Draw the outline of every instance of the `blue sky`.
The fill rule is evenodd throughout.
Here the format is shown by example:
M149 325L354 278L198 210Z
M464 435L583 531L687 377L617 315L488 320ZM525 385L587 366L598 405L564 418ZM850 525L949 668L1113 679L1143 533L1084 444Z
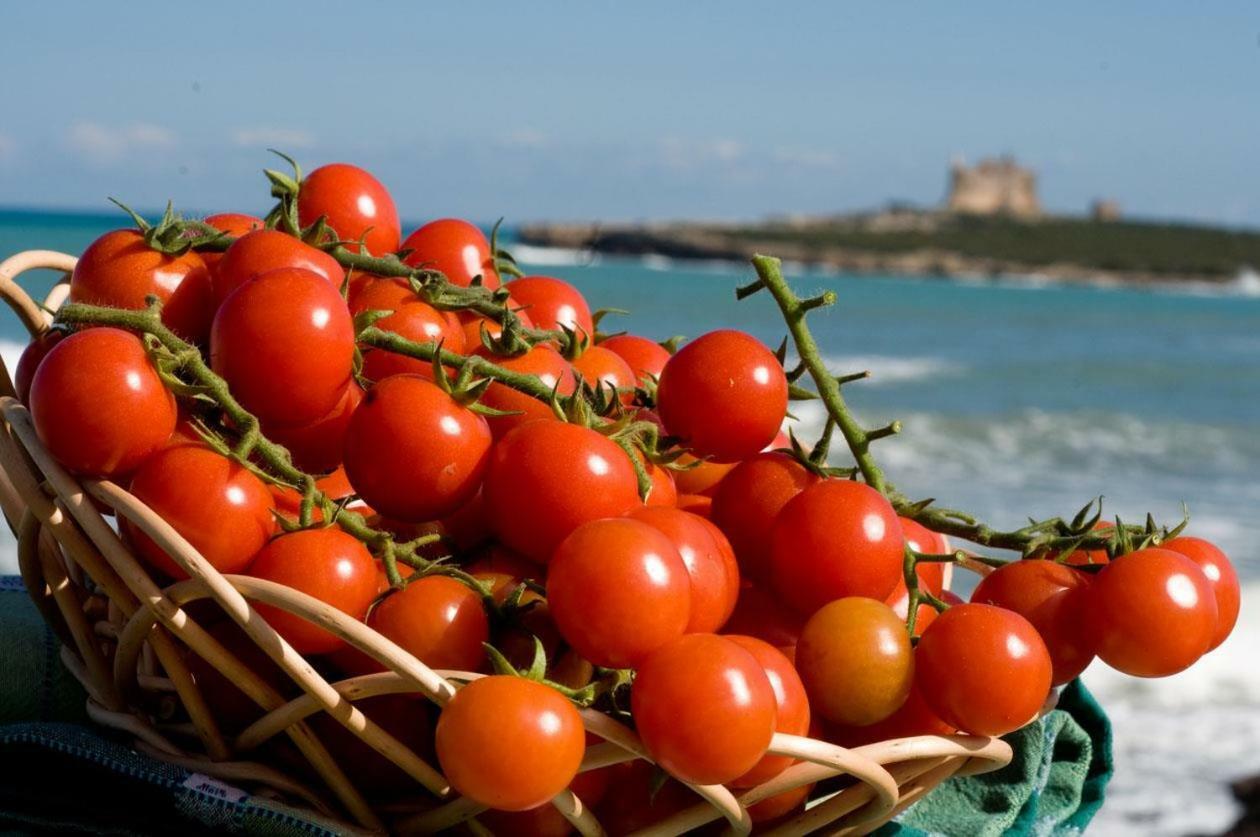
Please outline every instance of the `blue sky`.
M900 199L932 204L941 198L950 157L1010 152L1039 170L1044 202L1054 210L1077 211L1096 196L1115 196L1130 213L1260 226L1260 6L1244 3L879 4L710 2L680 3L241 3L224 0L211 4L20 3L6 6L0 41L0 205L98 209L111 193L147 209L171 199L192 210L260 210L268 201L259 169L271 163L266 146L284 147L309 165L341 159L365 165L389 185L407 219L453 214L479 219L723 217L853 209Z

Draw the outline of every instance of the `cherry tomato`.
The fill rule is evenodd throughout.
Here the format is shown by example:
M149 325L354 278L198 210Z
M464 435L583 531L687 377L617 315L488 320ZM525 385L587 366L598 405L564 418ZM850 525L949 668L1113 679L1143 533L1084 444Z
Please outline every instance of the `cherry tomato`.
M1236 571L1225 554L1213 544L1197 537L1183 536L1163 542L1162 548L1177 552L1189 558L1200 567L1212 588L1217 603L1218 615L1216 630L1208 650L1213 650L1226 640L1232 631L1237 620L1240 608L1240 586Z
M266 423L299 425L315 421L331 412L343 396L351 376L354 352L353 321L339 292L319 275L300 269L281 269L255 278L232 293L216 313L211 334L211 361L214 371L226 379L236 400Z
M816 785L808 784L785 791L762 800L748 807L748 813L753 824L766 825L803 811L806 801Z
M368 624L433 669L465 671L476 671L485 659L483 644L489 640L489 624L480 595L461 582L448 576L430 575L410 582L400 591L389 594L372 609Z
M683 634L687 626L691 607L691 582L686 567L673 542L661 531L636 519L598 519L578 527L559 545L548 567L547 588L551 614L562 636L577 652L594 664L615 668L634 667L650 653Z
M463 287L469 287L475 278L480 276L484 287L495 291L501 284L490 250L490 244L481 230L469 222L458 219L439 219L424 225L409 235L403 243L402 249L412 251L404 259L406 264L441 271L452 284Z
M490 338L498 338L502 333L502 326L497 320L468 311L460 311L458 317L464 336L464 342L467 350L483 345L483 330ZM515 302L510 299L506 303L514 310L522 328L534 328L533 322L524 310L516 310Z
M810 728L810 703L804 686L791 660L764 640L744 635L725 635L726 639L738 645L752 655L762 667L775 696L776 706L776 720L775 731L792 735L807 735ZM730 783L732 787L753 787L778 775L794 763L793 758L766 754L751 770Z
M525 308L536 328L552 330L566 328L587 336L594 336L594 327L590 308L582 294L570 284L557 278L545 276L527 276L511 280L507 285L515 305Z
M868 598L849 597L832 601L818 610L804 625L796 651L796 665L815 711L832 723L861 726L886 719L905 703L913 678L913 655L904 624L884 602Z
M240 573L275 532L271 494L263 481L238 464L204 446L185 444L163 449L149 456L133 475L129 490L188 541L214 568L223 573ZM188 574L160 547L129 520L122 518L121 525L124 534L142 558L169 577L177 579L187 578Z
M620 334L604 339L599 345L618 354L629 366L637 382L647 378L658 378L671 355L663 346L646 338L630 334Z
M147 308L147 296L157 296L163 302L162 321L174 332L190 342L205 343L214 309L208 268L199 254L191 250L179 256L167 255L151 248L138 230L126 229L107 232L90 244L77 261L70 280L70 301L136 310Z
M514 837L567 837L575 832L573 825L562 815L554 805L549 802L535 808L520 812L508 812L488 810L478 816L478 820L495 834L510 835ZM601 803L606 796L611 776L611 768L601 768L578 773L568 787L588 810Z
M690 579L691 600L690 615L686 628L687 633L713 633L723 626L730 616L736 601L740 582L738 568L729 549L723 549L717 539L726 539L698 516L673 508L643 506L630 512L628 517L646 523L664 534L670 539L683 561Z
M225 233L234 238L238 238L250 232L264 228L265 224L263 220L254 216L246 214L229 212L211 215L204 218L203 222ZM206 250L198 252L213 276L224 253Z
M971 596L971 601L999 606L1023 615L1036 629L1047 646L1053 666L1052 685L1061 685L1073 679L1083 671L1093 659L1096 643L1087 626L1089 578L1067 565L1045 560L1030 559L1014 561L992 572L981 581Z
M638 733L654 761L674 776L692 784L713 784L729 782L748 773L765 756L776 727L776 696L763 667L749 651L728 639L710 634L687 634L652 652L638 669L631 695L632 711Z
M295 237L277 230L262 229L242 235L225 252L216 267L213 277L213 293L216 305L221 305L236 290L252 279L266 273L287 268L298 268L317 274L339 292L344 281L345 271L333 256L306 243Z
M898 517L903 532L905 543L918 552L926 554L945 554L948 550L948 542L943 536L931 531L910 518ZM938 562L918 562L916 566L916 575L920 589L939 596L943 588L945 564ZM907 613L908 603L908 591L906 587L903 574L898 580L893 590L884 600L904 619ZM927 624L919 625L916 620L915 636L920 635ZM934 619L935 611L929 604L928 609ZM922 617L924 612L922 604L919 612Z
M60 463L75 473L113 478L129 474L149 455L163 446L176 427L177 413L175 399L164 386L139 338L128 332L113 328L97 327L73 334L57 343L39 365L33 377L29 400L32 419L40 440Z
M483 346L476 347L472 354L484 357L497 365L514 372L533 375L561 396L571 395L577 388L571 365L550 345L538 344L523 354L510 357L496 355ZM535 420L555 420L556 416L548 404L500 383L492 383L482 396L481 403L496 410L509 411L515 414L489 418L490 426L496 437L500 438L510 430Z
M293 488L270 485L268 486L276 510L287 518L296 521L300 513L302 494ZM316 487L327 497L334 502L354 494L343 468L339 467L331 473L316 480ZM322 511L316 505L313 518L317 522L322 520Z
M545 581L547 568L500 544L492 543L480 549L474 554L466 568L470 574L495 574L518 582L527 579L541 582Z
M711 514L712 497L704 495L684 494L678 494L675 504L677 508L708 519Z
M347 302L351 313L356 316L368 310L385 311L395 311L404 305L421 301L408 282L400 277L388 277L365 273L356 273L351 276L347 288Z
M295 463L300 469L313 474L325 474L335 470L342 464L344 442L352 417L364 398L364 390L352 379L347 383L343 395L329 413L313 422L297 426L268 423L263 428L268 438L288 449Z
M1096 640L1098 656L1115 669L1133 676L1158 677L1174 674L1190 666L1211 647L1217 631L1218 610L1213 586L1197 563L1181 553L1161 548L1146 548L1116 558L1097 573L1091 585L1088 613L1088 630Z
M304 529L277 537L261 550L248 568L249 575L286 585L311 596L357 619L363 619L378 591L375 561L361 542L338 528ZM298 652L304 654L324 654L345 646L344 641L320 627L296 615L269 605L257 603L254 609Z
M713 504L713 520L729 538L745 575L761 580L769 580L770 574L771 530L775 519L786 503L807 487L819 481L820 477L809 471L793 457L784 453L769 452L758 454L738 465L717 484Z
M580 714L566 698L550 687L527 679L508 675L484 677L463 687L441 712L436 731L436 749L442 770L455 790L475 802L498 810L517 811L529 810L549 801L572 783L585 751L585 734Z
M687 344L671 357L661 374L657 391L657 404L661 417L670 433L681 438L697 456L709 456L719 462L734 462L753 456L773 441L787 411L788 385L782 366L772 352L749 334L732 330L720 330L708 333Z
M622 358L610 350L597 346L591 346L584 350L572 364L574 370L582 375L585 382L592 388L607 391L610 387L618 391L618 400L625 405L631 405L635 397L634 391L636 380L630 368Z
M1021 615L995 606L973 603L956 605L940 615L923 634L915 651L917 681L930 708L950 726L976 735L999 736L1022 727L1037 716L1051 687L1052 665L1048 651L1035 628Z
M937 617L939 613L935 607L929 603L921 601L917 609L917 614L913 634L917 639ZM898 592L888 597L885 601L899 618L904 621L908 618L909 595L903 584L899 585ZM943 601L950 606L963 603L963 600L951 591L946 590L935 594Z
M717 491L722 480L736 467L738 463L719 463L708 460L699 460L689 454L683 454L677 461L680 466L692 466L675 472L675 481L679 491L686 494L714 497Z
M845 747L853 748L879 742L924 735L952 735L957 731L937 716L924 698L916 677L905 703L888 718L873 724L858 727L854 726L828 725L826 732L826 739Z
M774 523L771 536L771 572L777 593L806 616L831 600L851 596L865 596L883 601L893 590L901 576L904 559L903 535L896 513L885 497L863 483L832 479L813 484L784 505Z
M657 766L643 760L635 760L614 765L609 768L609 790L603 801L596 809L597 818L609 835L626 835L640 831L702 801L689 787L672 778L666 778L662 784Z
M302 181L297 201L299 223L303 227L309 226L322 216L343 242L363 242L371 255L380 256L398 250L401 237L399 218L393 199L383 185L367 171L352 165L338 163L325 165L310 172ZM358 247L346 244L357 253Z
M473 498L479 487L489 461L492 440L486 420L431 382L415 375L395 375L374 384L351 419L345 442L344 457L347 474L358 495L370 506L391 518L411 522L432 520L453 512Z
M37 368L49 351L66 336L67 332L57 329L49 329L36 337L24 348L14 372L14 386L17 397L24 403L29 403L31 385Z
M1105 564L1109 562L1110 558L1105 548L1085 550L1076 550L1067 557L1065 563L1076 566L1094 564ZM1107 521L1099 521L1094 525L1093 530L1102 530L1114 528L1114 523ZM1057 553L1047 553L1043 557L1053 560L1058 558Z
M391 314L374 323L381 330L394 333L413 342L439 344L443 348L456 353L463 353L465 348L462 330L443 313L425 303L416 301L403 304ZM403 374L413 374L433 379L433 366L431 361L418 359L379 348L367 348L363 353L363 375L371 380L380 381L392 375Z
M678 495L673 476L673 471L649 461L645 464L652 486L644 502L648 506L675 507L677 502Z
M502 437L494 448L484 481L483 494L493 513L491 524L500 541L534 561L545 563L562 540L583 523L601 518L621 516L640 504L635 473L627 454L614 442L591 429L556 421L541 421L524 424Z
M741 587L735 608L725 627L731 633L747 635L762 639L785 654L790 659L795 659L796 650L804 620L799 614L785 605L769 591L746 580Z
M459 551L466 552L484 544L492 538L490 519L491 510L486 506L483 491L478 491L470 500L458 509L442 519L441 524L446 534Z

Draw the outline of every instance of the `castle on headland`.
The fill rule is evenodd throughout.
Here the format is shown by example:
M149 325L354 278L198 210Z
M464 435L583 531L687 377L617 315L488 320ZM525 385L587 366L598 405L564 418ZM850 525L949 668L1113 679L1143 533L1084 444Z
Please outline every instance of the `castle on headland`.
M1036 175L1032 170L1018 165L1011 156L1004 156L997 158L986 158L970 168L957 158L951 165L949 190L945 207L952 212L983 215L1007 215L1024 219L1041 217L1042 211L1036 188Z

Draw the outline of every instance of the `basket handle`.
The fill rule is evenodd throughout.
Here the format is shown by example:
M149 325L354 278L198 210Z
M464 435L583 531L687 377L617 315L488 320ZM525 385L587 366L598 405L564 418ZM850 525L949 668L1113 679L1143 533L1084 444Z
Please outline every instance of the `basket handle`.
M16 281L17 277L24 272L35 269L53 269L69 274L77 264L77 258L68 254L47 250L29 250L14 255L0 263L0 296L16 314L33 339L44 333L51 325L52 317L47 306L40 306ZM0 358L0 394L12 396L16 395L10 371ZM49 297L49 305L59 305L66 297L60 283Z

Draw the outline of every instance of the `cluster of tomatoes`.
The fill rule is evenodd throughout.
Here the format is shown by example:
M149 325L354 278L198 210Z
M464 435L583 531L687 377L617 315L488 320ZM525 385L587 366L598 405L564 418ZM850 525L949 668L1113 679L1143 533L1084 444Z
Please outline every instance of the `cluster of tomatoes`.
M300 226L322 224L342 242L312 243L250 216L229 214L204 219L234 239L229 247L162 251L139 229L108 232L84 251L70 281L71 302L138 310L159 299L163 324L202 354L236 400L340 508L318 506L309 525L298 525L301 494L217 443L243 432L202 394L188 397L145 336L106 326L52 330L30 345L17 372L17 386L47 450L75 474L120 480L222 573L242 573L285 584L365 622L436 670L486 674L498 657L524 669L540 648L545 667L469 679L434 721L419 700L394 722L427 742L455 790L495 810L486 820L514 833L567 831L548 801L569 786L615 831L631 829L696 801L681 783L660 788L644 762L578 773L587 740L574 694L632 723L653 761L683 783L751 788L789 768L792 758L769 752L774 734L821 737L847 746L916 734L1005 734L1036 718L1053 686L1074 679L1096 655L1122 671L1149 677L1180 671L1225 638L1238 614L1238 583L1227 559L1208 542L1183 536L1111 559L1104 550L1014 561L986 576L968 604L944 590L946 538L899 514L885 496L862 482L839 478L790 447L782 433L790 388L780 358L748 334L724 329L702 335L673 353L643 336L600 336L585 298L562 279L530 275L502 281L497 254L477 227L457 219L432 221L403 239L393 201L377 180L354 166L330 164L307 175L294 198ZM347 270L335 256L347 241L357 252L423 268L453 287L492 290L538 338L507 349L502 318L427 301L410 278ZM275 607L256 608L288 642L326 669L352 675L382 670L380 664L321 628ZM490 382L462 380L450 353L435 363L359 342L356 324L371 311L372 328L488 362ZM427 560L399 566L402 582L392 584L379 545L336 523L355 514L400 542L435 534ZM122 533L157 575L179 580L186 571L137 527L123 520ZM616 393L605 410L567 421L558 399ZM755 805L754 819L773 819L804 804L808 786ZM907 548L923 603L908 633ZM531 376L555 397L539 399L492 370ZM656 428L629 443L617 434L630 424Z

